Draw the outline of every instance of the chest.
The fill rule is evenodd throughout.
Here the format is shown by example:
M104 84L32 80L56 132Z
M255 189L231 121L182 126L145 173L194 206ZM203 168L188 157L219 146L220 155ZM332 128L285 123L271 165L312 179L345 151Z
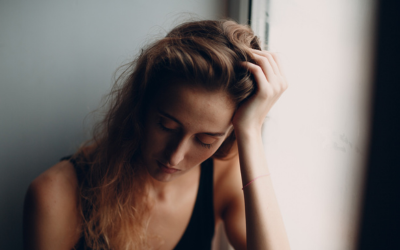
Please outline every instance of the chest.
M213 236L216 223L219 217L215 209L213 190L213 183L212 172L208 173L206 170L201 173L202 177L196 176L190 185L186 186L174 199L170 200L159 201L155 203L151 211L148 227L149 238L153 249L189 249L210 249L211 240Z
M197 179L192 185L185 187L184 192L179 192L174 199L160 201L156 201L150 213L150 218L148 226L149 241L153 249L173 249L181 239L185 232L188 226L195 208L199 185L199 181Z

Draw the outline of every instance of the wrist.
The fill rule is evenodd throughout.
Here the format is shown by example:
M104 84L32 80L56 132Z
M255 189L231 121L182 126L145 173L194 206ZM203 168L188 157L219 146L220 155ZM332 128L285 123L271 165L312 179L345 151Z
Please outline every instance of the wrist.
M237 142L239 147L243 147L243 146L247 147L251 147L254 146L258 147L262 146L262 141L261 130L255 129L240 129L236 130L235 128L235 134Z
M239 125L235 126L234 125L234 129L236 138L242 137L249 138L261 137L261 126L253 125L254 126L248 125L237 126Z

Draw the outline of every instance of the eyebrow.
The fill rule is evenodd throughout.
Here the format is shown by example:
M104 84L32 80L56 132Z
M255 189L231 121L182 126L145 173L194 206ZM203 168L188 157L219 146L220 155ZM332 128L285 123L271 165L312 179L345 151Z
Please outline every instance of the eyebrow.
M163 111L158 107L157 108L158 112L162 115L176 122L182 126L183 126L181 122L177 119L171 115ZM220 137L225 135L225 133L223 132L212 133L210 132L204 132L200 134L204 134L212 136Z

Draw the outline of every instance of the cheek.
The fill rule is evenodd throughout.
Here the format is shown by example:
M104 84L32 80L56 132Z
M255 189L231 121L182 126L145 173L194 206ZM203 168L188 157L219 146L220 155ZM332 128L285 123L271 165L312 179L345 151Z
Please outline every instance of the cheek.
M211 149L207 149L203 148L202 147L195 144L189 155L187 155L187 160L190 165L197 165L211 157L212 157L217 150L220 145L214 145L215 147L216 148L212 147Z
M167 138L161 133L160 132L155 125L151 124L147 124L144 140L144 154L148 155L150 154L154 154L162 151L167 141Z

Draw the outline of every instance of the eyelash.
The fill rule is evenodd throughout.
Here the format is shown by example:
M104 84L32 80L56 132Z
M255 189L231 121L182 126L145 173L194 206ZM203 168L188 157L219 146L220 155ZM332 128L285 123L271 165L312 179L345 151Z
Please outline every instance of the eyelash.
M202 142L196 137L196 142L201 146L205 148L206 148L210 149L212 144L206 144ZM157 123L159 127L163 130L167 132L171 132L175 130L172 129L169 129L164 126L160 120L158 123Z
M173 129L169 129L164 126L161 122L160 120L158 123L157 123L162 130L169 132L173 131Z
M196 141L203 147L210 149L212 144L206 144L202 142L198 139L196 137Z

